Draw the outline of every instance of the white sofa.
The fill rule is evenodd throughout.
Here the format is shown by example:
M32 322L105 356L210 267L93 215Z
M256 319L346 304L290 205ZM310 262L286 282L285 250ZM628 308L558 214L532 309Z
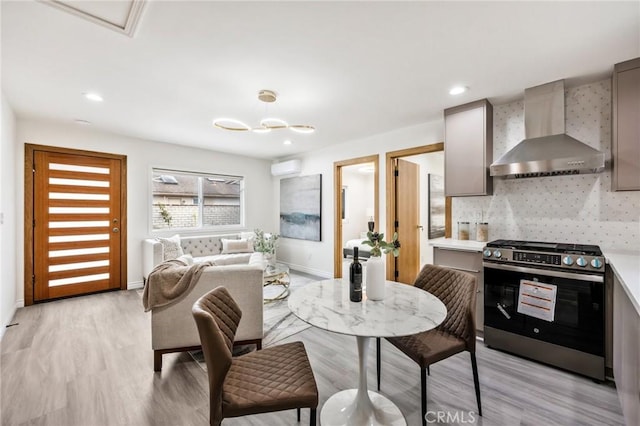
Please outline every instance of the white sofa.
M236 335L236 344L256 344L260 350L263 334L263 279L264 261L262 253L221 254L222 247L221 238L238 239L240 234L229 235L181 237L181 244L183 251L193 256L195 262L206 260L218 261L219 265L206 267L195 285L172 304L151 309L152 337L152 348L154 352L154 371L160 371L162 366L162 355L166 353L195 350L200 348L200 339L191 311L192 306L198 298L214 288L223 286L227 288L242 310L242 317ZM161 243L154 239L143 240L143 270L145 280L156 265L163 261L163 248Z

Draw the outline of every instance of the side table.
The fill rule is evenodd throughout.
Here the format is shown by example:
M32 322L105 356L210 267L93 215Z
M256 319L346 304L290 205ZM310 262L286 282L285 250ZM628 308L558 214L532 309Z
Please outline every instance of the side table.
M267 303L287 298L290 293L289 287L290 283L290 268L286 265L281 263L277 263L274 265L268 265L264 271L263 280L263 287L269 287L267 286L277 285L282 287L282 291L274 297L264 298L264 303Z

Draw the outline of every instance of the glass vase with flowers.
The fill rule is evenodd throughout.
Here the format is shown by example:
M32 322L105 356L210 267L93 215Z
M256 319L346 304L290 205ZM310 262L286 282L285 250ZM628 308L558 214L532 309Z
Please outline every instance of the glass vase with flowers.
M267 262L267 267L275 267L276 259L276 251L278 244L279 234L269 233L265 234L264 230L258 229L253 230L255 231L254 251L263 253L264 257Z
M374 231L374 224L370 223L367 239L362 243L371 247L370 256L366 263L365 279L366 295L369 300L380 300L384 299L385 291L385 263L382 254L387 254L391 253L395 257L399 256L400 242L399 244L397 233L393 233L393 238L388 242L384 240L384 233L379 233Z

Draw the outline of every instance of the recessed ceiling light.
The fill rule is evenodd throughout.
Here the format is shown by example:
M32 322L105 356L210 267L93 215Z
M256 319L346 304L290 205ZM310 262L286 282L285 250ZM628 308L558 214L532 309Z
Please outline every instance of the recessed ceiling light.
M449 90L450 95L458 95L463 93L467 91L469 89L465 86L454 86Z
M74 119L75 123L83 125L91 125L92 123L86 120L80 119Z
M292 141L290 140L286 140L282 143L285 145L291 145L292 143Z
M86 99L96 102L101 102L103 101L103 97L97 93L89 92L82 93Z

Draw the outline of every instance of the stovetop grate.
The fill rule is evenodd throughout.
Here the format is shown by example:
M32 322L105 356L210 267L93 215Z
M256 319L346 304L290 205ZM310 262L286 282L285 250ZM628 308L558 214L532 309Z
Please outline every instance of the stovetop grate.
M598 256L602 256L602 252L598 245L593 245L573 244L549 242L511 240L503 240L495 240L487 243L487 247L506 248L517 250L525 250L541 252L585 255Z

